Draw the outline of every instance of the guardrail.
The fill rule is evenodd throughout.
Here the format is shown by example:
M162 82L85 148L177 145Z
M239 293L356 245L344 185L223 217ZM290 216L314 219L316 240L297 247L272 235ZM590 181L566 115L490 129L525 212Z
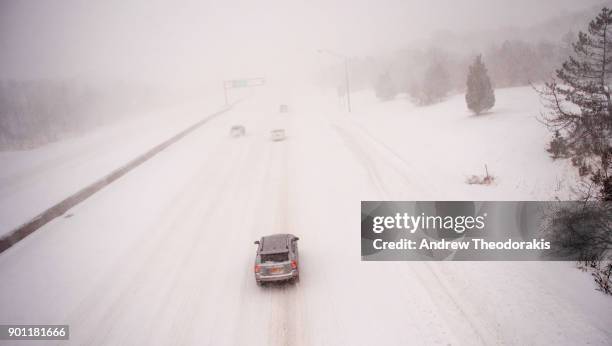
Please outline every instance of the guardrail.
M6 235L0 238L0 254L54 219L64 214L70 209L80 203L151 158L214 118L230 110L236 104L233 104L208 116L161 143L122 166L93 183L80 190L54 205L24 224L11 231Z

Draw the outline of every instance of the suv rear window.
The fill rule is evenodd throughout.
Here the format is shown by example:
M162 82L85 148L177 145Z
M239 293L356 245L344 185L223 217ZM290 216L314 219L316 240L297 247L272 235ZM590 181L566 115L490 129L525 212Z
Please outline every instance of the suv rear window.
M281 253L271 254L261 255L261 261L264 262L281 262L288 261L288 253L284 252L286 253Z

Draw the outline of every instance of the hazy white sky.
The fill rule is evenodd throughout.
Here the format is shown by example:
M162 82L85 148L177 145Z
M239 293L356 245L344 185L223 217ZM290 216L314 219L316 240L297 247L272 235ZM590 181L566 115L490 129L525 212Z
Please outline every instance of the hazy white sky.
M600 0L435 0L424 1L372 0L238 0L206 1L116 0L94 1L61 0L53 1L28 0L0 0L0 78L12 77L21 78L62 77L155 80L176 82L231 78L245 76L290 75L303 70L304 62L315 58L317 48L328 48L354 55L392 49L408 42L425 37L440 29L449 29L456 32L490 29L511 25L526 26L557 16L561 13L600 4Z

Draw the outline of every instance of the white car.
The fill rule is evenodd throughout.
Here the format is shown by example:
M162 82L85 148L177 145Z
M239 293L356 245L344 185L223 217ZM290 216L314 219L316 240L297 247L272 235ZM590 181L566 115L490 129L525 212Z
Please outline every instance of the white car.
M282 141L287 138L286 137L285 130L283 129L275 129L271 131L271 140L274 141Z

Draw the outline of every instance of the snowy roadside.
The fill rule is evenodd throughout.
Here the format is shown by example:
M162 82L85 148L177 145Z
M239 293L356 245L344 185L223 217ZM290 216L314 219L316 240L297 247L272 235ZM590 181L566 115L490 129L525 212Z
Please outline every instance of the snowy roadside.
M301 345L512 344L609 344L612 337L606 327L612 318L611 299L594 290L589 275L573 269L572 263L460 262L423 263L411 262L361 262L359 256L360 200L391 198L452 198L442 189L453 184L442 182L435 191L413 177L414 171L349 124L343 113L296 103L289 114L276 114L278 102L270 101L241 105L210 123L71 210L72 218L58 218L0 256L0 307L0 323L24 323L34 320L44 323L68 323L71 328L71 342L79 344L203 344ZM257 287L253 278L253 240L264 234L287 231L300 236L300 282L294 286ZM241 138L228 137L228 129L237 123L245 126L248 134ZM288 138L281 142L270 141L270 129L287 128Z
M304 267L300 284L308 302L305 328L314 344L465 344L609 344L611 336L607 329L611 316L611 299L596 290L589 274L576 270L572 262L440 262L433 263L403 262L359 262L358 257L359 207L359 200L473 199L466 190L472 188L459 179L458 183L429 176L434 167L410 165L403 161L410 159L402 153L401 159L388 151L397 152L409 144L400 136L410 131L397 125L414 110L398 99L395 123L386 124L393 115L385 111L384 107L394 107L393 103L372 106L372 114L336 112L310 112L295 122L302 132L293 142L294 153L291 157L293 198L296 232L301 236ZM369 137L352 120L385 123L397 136L396 143L372 129L371 133L376 139L389 144L389 149ZM527 188L508 196L496 186L485 197L492 199L529 199L534 197ZM512 141L518 153L526 151L529 141ZM544 152L538 164L547 165L549 161ZM529 187L529 171L525 168L522 174ZM448 150L446 157L455 155L458 151ZM427 151L428 145L424 143L418 150ZM334 261L327 260L326 256L334 256ZM427 138L423 132L419 137Z
M0 172L0 236L5 235L53 205L122 166L126 163L220 108L197 103L186 106L176 107L153 113L142 114L111 125L105 126L85 134L49 144L32 150L5 152L0 152L0 164L3 168Z
M354 97L355 103L353 114L340 119L363 137L377 143L383 151L410 166L410 176L421 186L430 187L425 194L413 190L401 197L410 200L429 198L460 200L551 200L555 199L568 200L576 198L571 185L579 178L567 160L553 161L545 150L551 134L537 119L541 106L537 95L529 86L496 90L497 105L488 113L476 117L467 110L463 94L456 95L441 103L425 107L415 107L406 99L401 98L388 102L380 102L372 95L366 92ZM466 184L469 175L485 175L485 164L496 180L489 186Z

